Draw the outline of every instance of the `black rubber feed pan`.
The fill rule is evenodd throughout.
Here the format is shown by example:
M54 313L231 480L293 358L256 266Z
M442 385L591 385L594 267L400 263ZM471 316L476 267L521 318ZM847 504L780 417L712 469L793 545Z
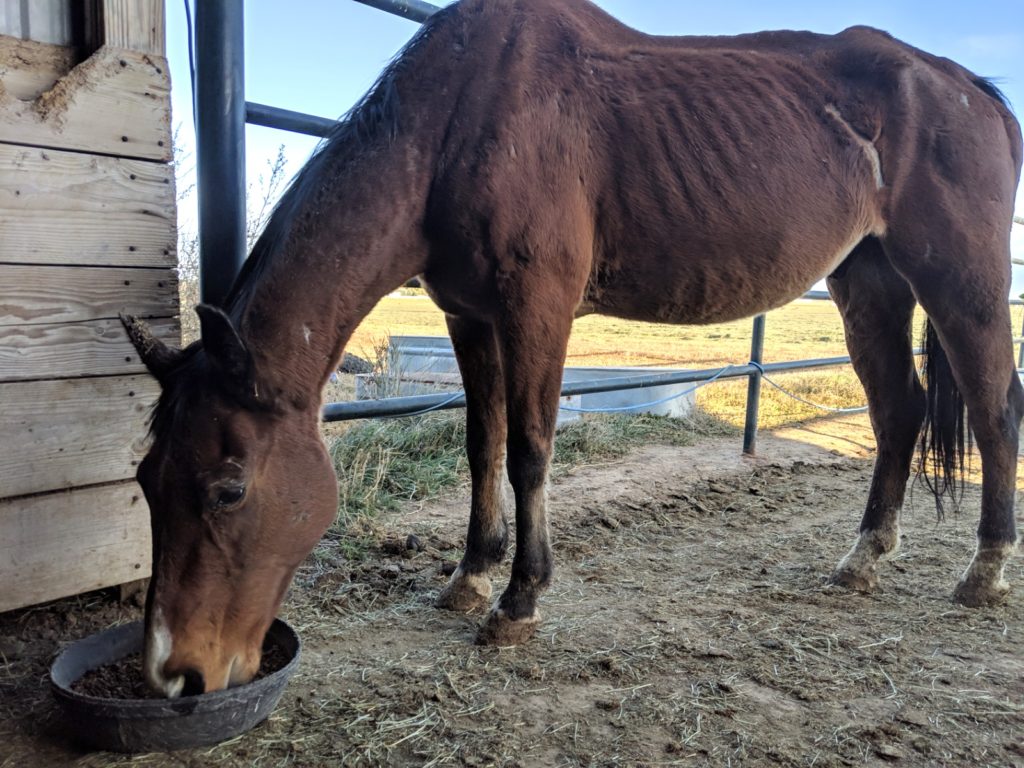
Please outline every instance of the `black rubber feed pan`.
M264 649L276 645L289 660L284 667L248 684L225 690L174 699L112 699L85 695L71 690L71 685L89 671L115 662L143 649L144 629L141 621L114 627L76 642L61 653L50 668L51 686L62 712L65 726L80 741L93 747L122 752L154 752L209 745L231 738L250 729L267 718L278 702L289 679L297 668L301 644L294 630L282 620L275 619L264 640Z

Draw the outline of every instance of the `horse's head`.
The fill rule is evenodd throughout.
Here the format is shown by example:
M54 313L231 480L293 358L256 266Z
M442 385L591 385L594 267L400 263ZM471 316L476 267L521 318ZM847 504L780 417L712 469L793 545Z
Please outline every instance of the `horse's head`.
M294 571L334 518L338 496L329 458L318 435L317 408L281 402L264 387L254 359L225 314L215 308L199 306L203 340L182 351L170 349L152 336L145 324L125 316L123 322L144 363L160 382L163 392L154 414L151 449L139 466L137 476L150 507L153 538L153 568L146 608L145 676L152 687L170 697L220 689L250 680L259 668L262 638L274 617Z

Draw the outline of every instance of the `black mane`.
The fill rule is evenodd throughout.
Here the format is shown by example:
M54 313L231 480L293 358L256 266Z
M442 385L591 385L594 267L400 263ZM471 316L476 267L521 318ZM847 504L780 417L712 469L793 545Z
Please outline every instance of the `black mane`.
M974 77L973 84L989 96L1002 104L1003 106L1012 111L1012 107L1008 98L1001 89L996 86L993 78Z

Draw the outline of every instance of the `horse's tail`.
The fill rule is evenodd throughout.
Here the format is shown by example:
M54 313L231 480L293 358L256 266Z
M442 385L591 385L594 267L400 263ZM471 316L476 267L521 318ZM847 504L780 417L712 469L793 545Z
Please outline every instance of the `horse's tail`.
M920 434L920 455L918 473L935 496L937 513L940 519L944 516L943 498L948 496L957 508L964 488L965 462L970 440L964 401L956 383L947 355L930 320L926 323L924 344L925 358L924 376L926 387L926 409L924 422Z

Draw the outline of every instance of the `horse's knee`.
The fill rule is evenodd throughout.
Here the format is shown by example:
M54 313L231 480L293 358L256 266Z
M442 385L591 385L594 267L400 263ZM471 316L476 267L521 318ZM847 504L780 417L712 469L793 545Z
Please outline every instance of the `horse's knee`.
M552 450L551 440L530 439L517 442L509 446L507 461L509 479L517 493L521 491L528 491L542 487L546 482Z

